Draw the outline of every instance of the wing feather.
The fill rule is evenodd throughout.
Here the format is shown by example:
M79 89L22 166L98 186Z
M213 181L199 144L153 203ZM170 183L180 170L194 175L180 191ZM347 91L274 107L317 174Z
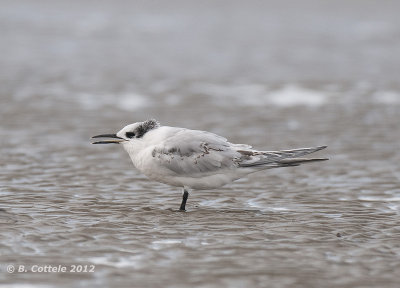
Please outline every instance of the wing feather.
M319 147L303 148L295 149L291 150L271 151L240 151L244 156L241 161L239 165L241 167L251 167L267 165L271 165L271 167L280 167L280 165L274 165L277 164L283 164L283 160L288 158L295 159L299 157L313 153L326 148L328 146L317 146Z
M203 131L184 129L167 138L163 143L155 146L151 154L161 166L180 176L189 175L194 178L196 174L203 176L206 174L213 174L220 169L237 167L236 159L241 155L233 148L234 144L229 143L225 138L209 132Z
M222 172L219 171L240 168L248 168L257 170L277 167L298 165L304 162L310 162L311 159L299 159L294 161L297 158L326 148L326 146L288 150L274 151L260 151L254 150L251 146L244 144L233 144L227 141L227 139L218 135L204 131L184 129L179 129L170 135L163 141L159 144L153 146L151 154L155 160L158 166L163 168L169 172L171 176L187 177L202 177ZM313 159L311 161L315 161L323 159ZM284 161L284 159L294 159Z

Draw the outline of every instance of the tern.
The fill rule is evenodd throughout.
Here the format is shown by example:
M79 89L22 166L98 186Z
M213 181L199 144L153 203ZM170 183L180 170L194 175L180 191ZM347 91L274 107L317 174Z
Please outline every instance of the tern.
M111 138L111 139L93 142L92 144L121 144L129 155L135 167L150 179L174 186L183 188L183 196L179 211L184 211L190 190L215 189L252 173L272 168L296 166L305 163L329 160L325 158L299 158L305 155L324 149L326 146L275 151L259 151L246 144L232 144L225 138L210 132L176 127L162 126L154 118L141 122L137 122L126 126L115 134L100 134L91 138Z

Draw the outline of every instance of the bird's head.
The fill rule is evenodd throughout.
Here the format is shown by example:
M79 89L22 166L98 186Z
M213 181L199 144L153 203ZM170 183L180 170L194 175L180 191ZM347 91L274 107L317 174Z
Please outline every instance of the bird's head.
M150 119L143 122L137 122L126 126L119 131L115 134L102 134L91 137L94 138L113 138L110 140L105 140L93 142L92 144L113 144L128 143L136 140L141 138L149 131L156 128L160 127L159 122L154 119Z

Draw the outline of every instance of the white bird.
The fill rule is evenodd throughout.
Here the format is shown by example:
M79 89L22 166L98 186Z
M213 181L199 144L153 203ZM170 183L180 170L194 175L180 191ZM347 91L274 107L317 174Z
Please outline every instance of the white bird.
M158 121L153 119L142 122L138 122L128 125L115 134L100 134L92 138L102 138L106 137L114 139L94 142L91 144L107 144L114 143L121 144L128 153L135 167L149 178L159 182L183 188L183 198L181 203L180 210L185 211L185 206L191 189L210 189L217 188L252 173L271 168L297 166L303 163L328 160L327 158L297 158L318 151L328 146L322 146L290 150L272 151L258 151L245 144L234 144L229 142L223 137L209 132L175 127L161 126Z

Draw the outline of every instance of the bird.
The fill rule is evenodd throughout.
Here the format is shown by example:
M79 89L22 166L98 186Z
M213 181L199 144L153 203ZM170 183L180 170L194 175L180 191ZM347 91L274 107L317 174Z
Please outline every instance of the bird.
M91 143L93 144L121 144L128 154L135 167L150 179L173 186L183 188L182 200L179 211L186 211L186 204L189 194L192 190L215 189L252 173L273 168L297 166L304 163L316 162L328 160L328 158L301 158L302 156L313 153L326 148L325 146L274 151L259 151L246 144L235 144L230 142L225 138L210 132L177 127L163 126L156 119L151 119L127 125L115 134L99 134L91 138L109 138Z

